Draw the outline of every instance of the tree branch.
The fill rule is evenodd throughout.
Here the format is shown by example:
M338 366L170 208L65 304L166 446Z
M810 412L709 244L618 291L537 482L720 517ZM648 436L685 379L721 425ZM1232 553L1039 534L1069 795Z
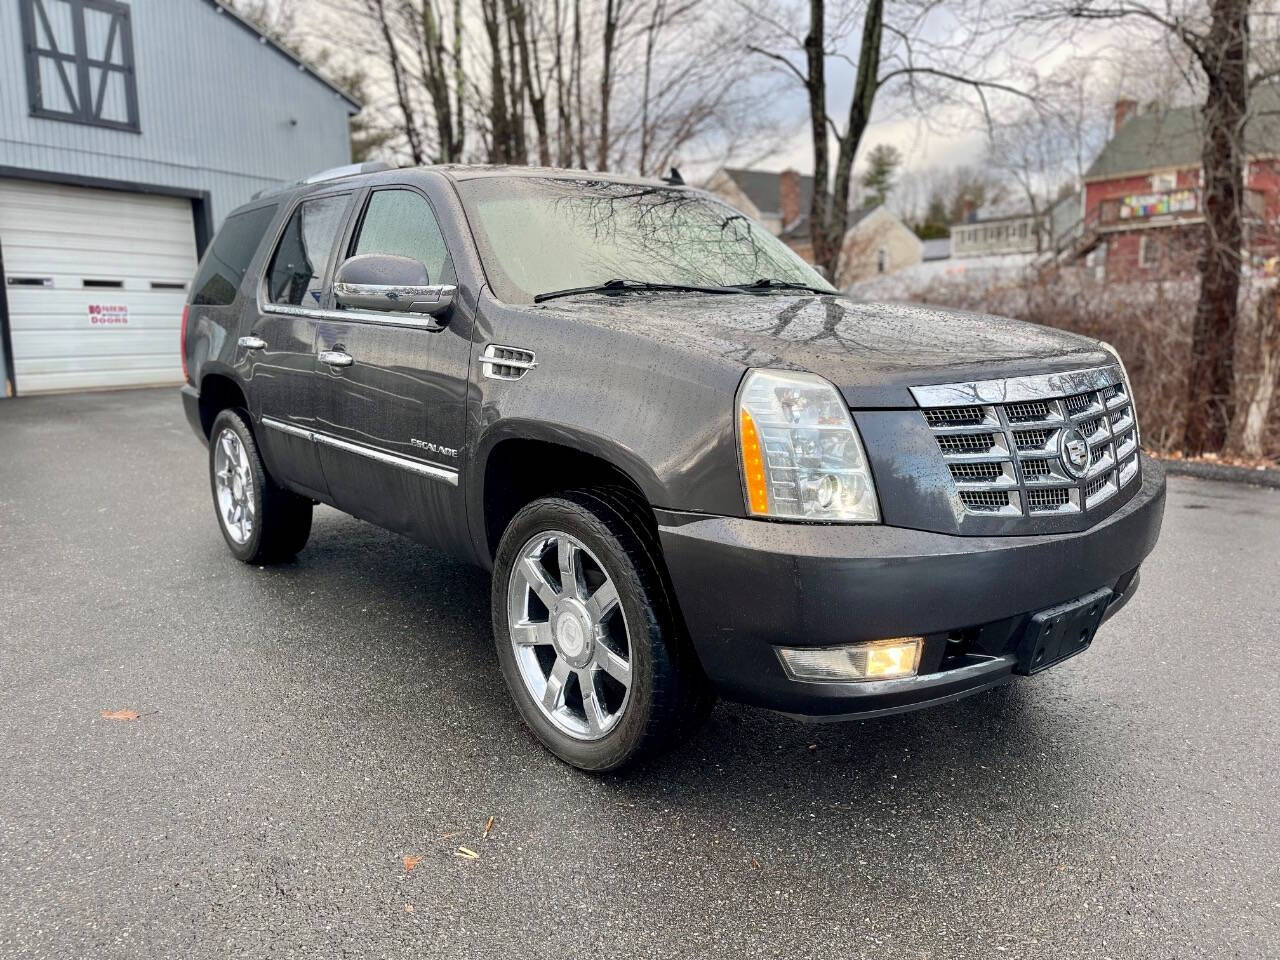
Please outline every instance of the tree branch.
M758 54L782 64L788 68L795 76L803 84L807 87L809 82L808 78L788 59L783 55L770 51L754 45L748 45L746 50Z
M890 80L902 75L919 74L931 75L958 83L974 87L983 98L985 110L985 90L997 90L1015 95L1028 100L1035 100L1034 95L997 81L981 80L930 67L902 67L888 72L879 78L877 85L882 86Z

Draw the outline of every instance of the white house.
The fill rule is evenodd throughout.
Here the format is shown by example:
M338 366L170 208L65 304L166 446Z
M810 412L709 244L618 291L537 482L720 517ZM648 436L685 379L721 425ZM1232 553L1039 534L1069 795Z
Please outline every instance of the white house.
M812 201L813 179L790 169L779 172L730 168L720 168L705 182L704 187L731 205L764 224L806 260L813 263L812 246L808 215ZM871 205L849 212L841 257L840 275L833 280L840 287L880 274L891 273L921 262L924 250L922 241L885 205Z

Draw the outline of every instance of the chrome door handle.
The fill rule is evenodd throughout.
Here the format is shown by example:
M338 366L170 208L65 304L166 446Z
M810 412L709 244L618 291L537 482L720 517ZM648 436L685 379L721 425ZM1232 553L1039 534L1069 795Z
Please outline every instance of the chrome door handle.
M321 362L333 367L350 367L353 363L353 357L346 353L335 350L329 351L322 351L318 354L318 358Z
M267 345L266 341L256 336L245 336L239 338L238 343L239 347L251 350L257 350L265 348Z

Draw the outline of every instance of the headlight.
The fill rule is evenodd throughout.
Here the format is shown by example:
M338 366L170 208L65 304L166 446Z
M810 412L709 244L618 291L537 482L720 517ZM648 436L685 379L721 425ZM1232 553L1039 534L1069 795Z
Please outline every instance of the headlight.
M1113 357L1120 368L1125 387L1125 391L1129 399L1134 425L1134 438L1139 449L1141 445L1140 427L1138 420L1136 401L1129 376L1123 360L1118 351L1110 344L1104 341L1099 341L1100 346Z
M817 375L780 370L752 369L745 377L738 395L738 433L746 501L750 514L788 519L837 522L878 522L880 518L877 499L867 460L847 407L835 386Z

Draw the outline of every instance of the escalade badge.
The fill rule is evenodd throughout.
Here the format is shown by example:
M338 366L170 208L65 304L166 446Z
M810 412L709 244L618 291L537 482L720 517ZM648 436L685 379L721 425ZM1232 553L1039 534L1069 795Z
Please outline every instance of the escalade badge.
M1090 454L1088 444L1076 429L1064 430L1061 436L1059 446L1059 454L1065 470L1074 478L1079 479L1085 475L1089 464Z

